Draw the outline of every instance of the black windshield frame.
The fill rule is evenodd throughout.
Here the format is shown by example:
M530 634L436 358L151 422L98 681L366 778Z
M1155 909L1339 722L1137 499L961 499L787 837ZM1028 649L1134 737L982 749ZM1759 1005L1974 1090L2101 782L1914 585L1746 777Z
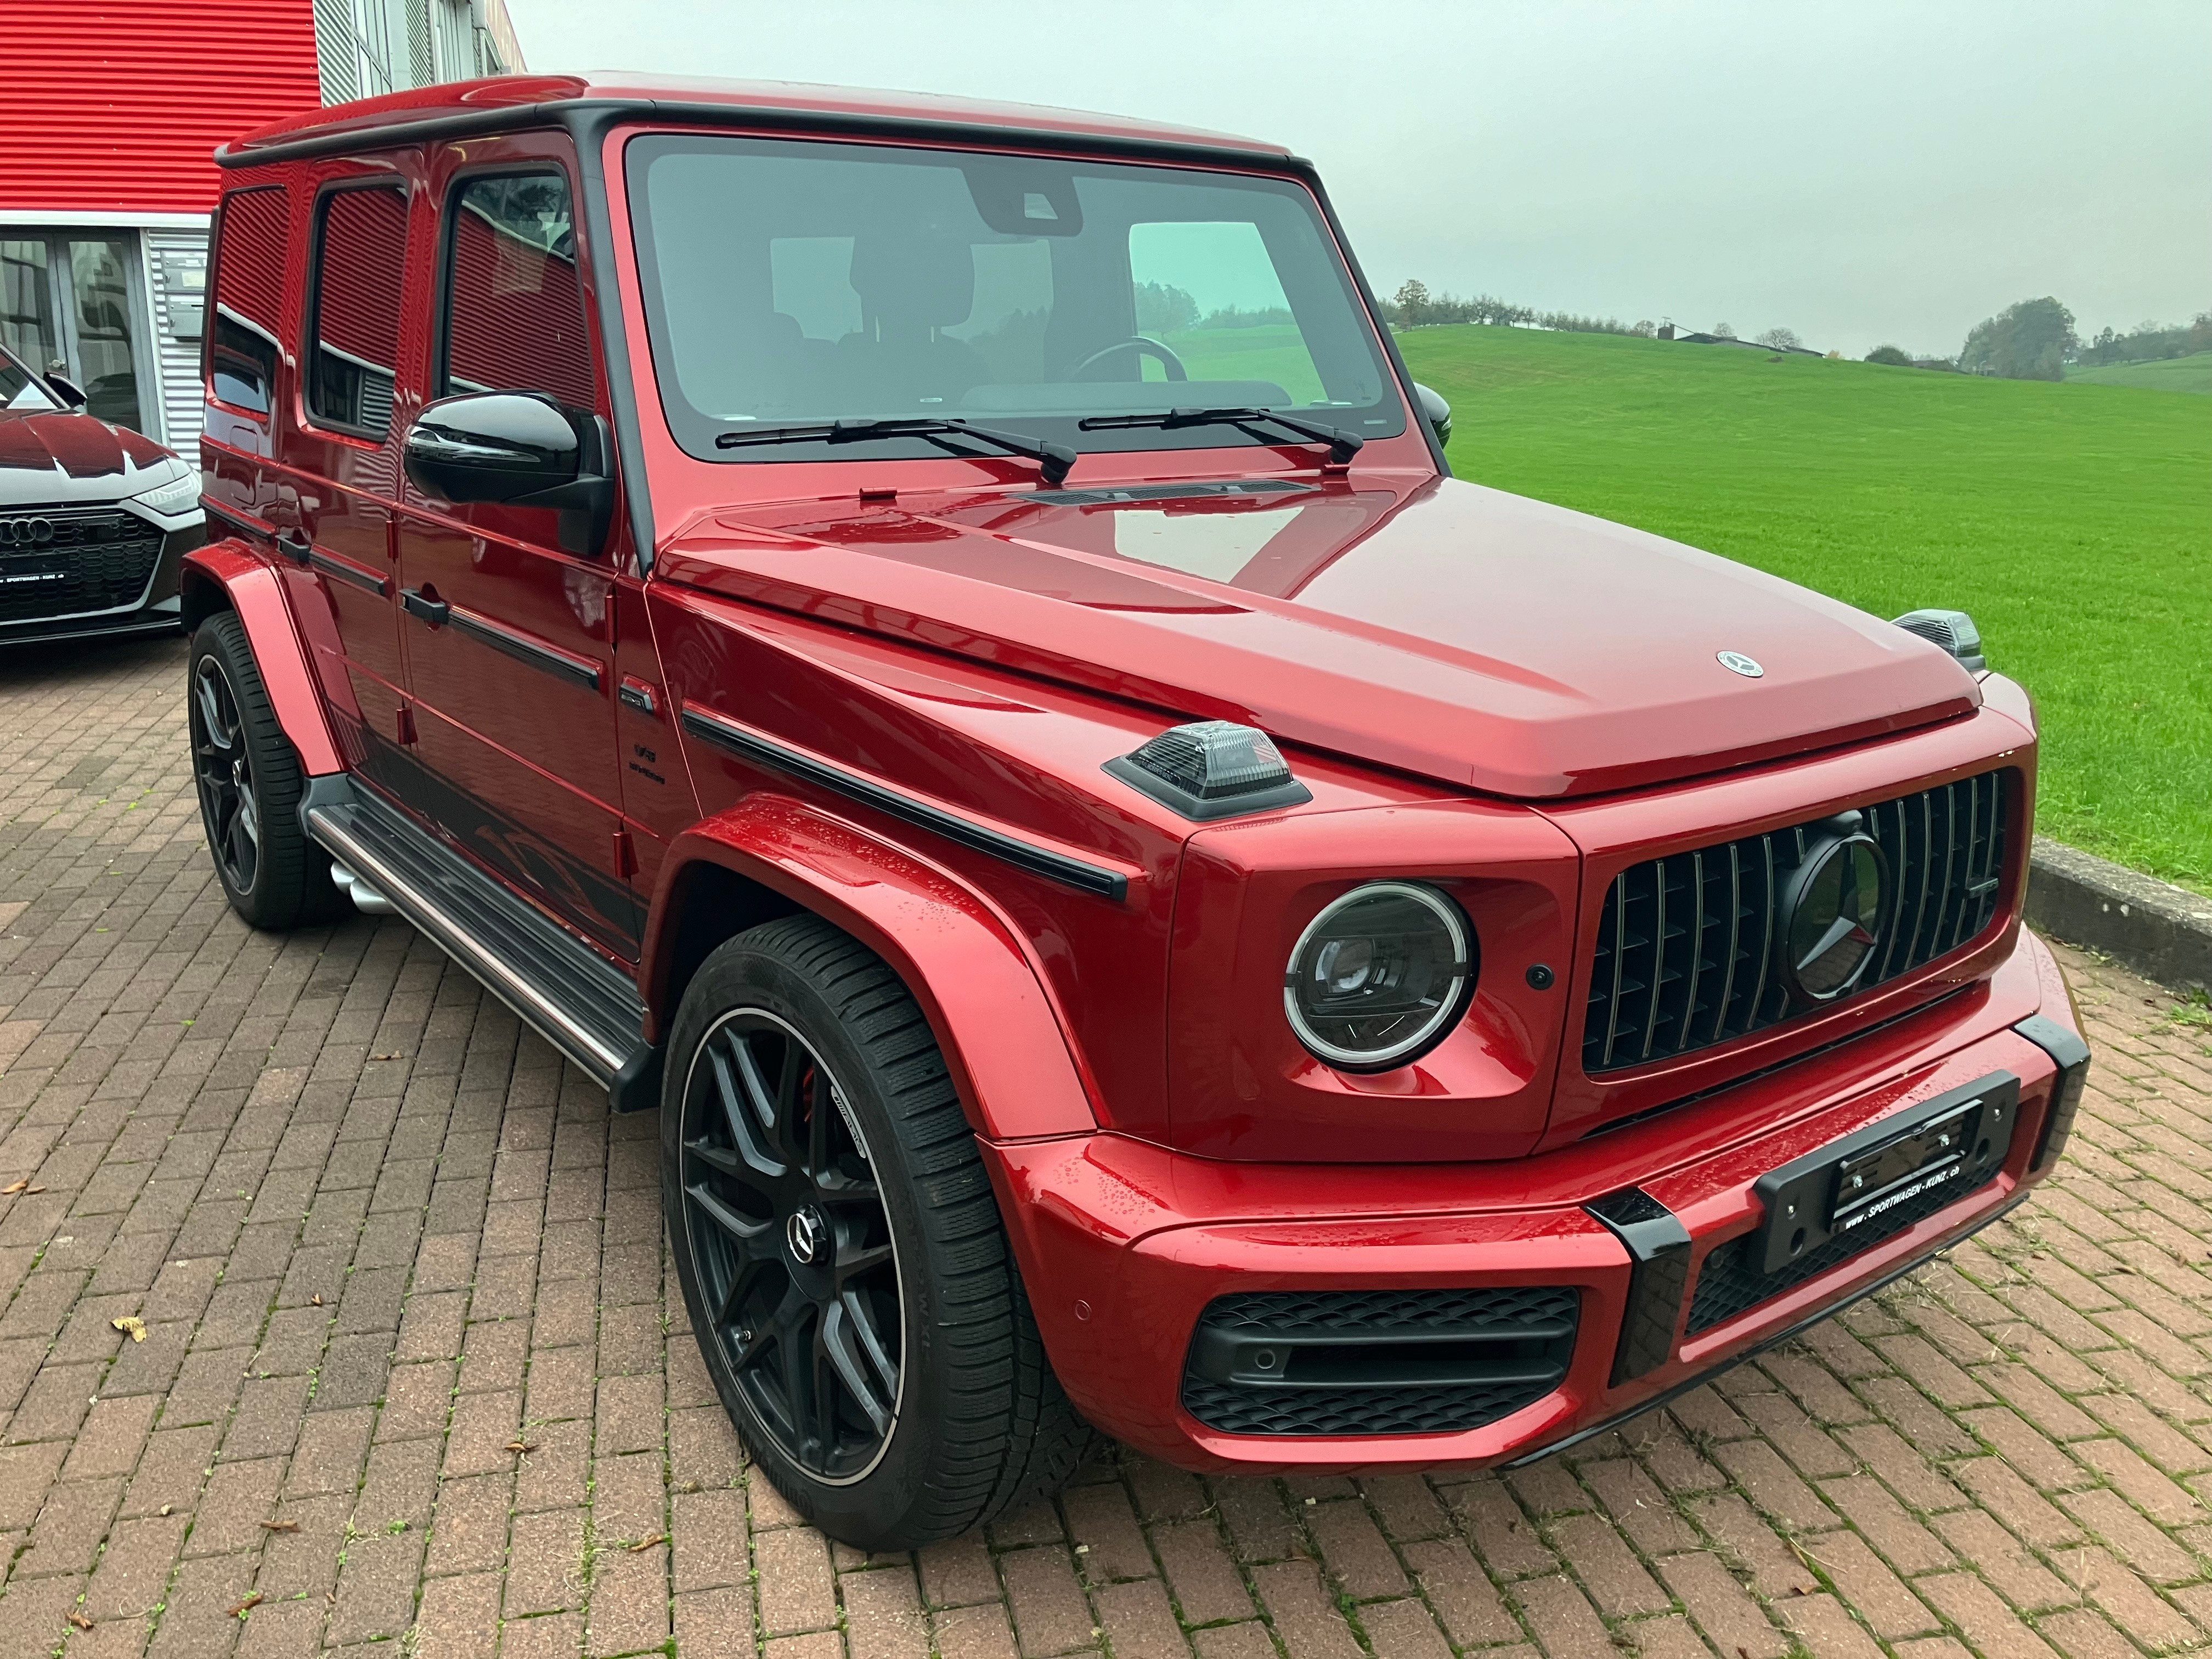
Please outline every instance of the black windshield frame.
M1098 174L1122 189L1188 185L1209 192L1249 191L1270 200L1254 211L1299 217L1298 234L1320 257L1304 259L1291 274L1300 291L1285 293L1299 346L1322 377L1322 400L1278 404L1288 412L1344 428L1364 440L1397 437L1409 427L1397 353L1376 329L1362 285L1343 254L1326 206L1300 178L1175 163L1058 155L1049 164L1075 178ZM684 347L672 314L654 228L650 169L665 156L735 153L752 156L792 155L946 168L995 162L1006 152L809 137L769 137L693 131L637 133L623 149L630 234L642 291L645 321L664 419L678 447L696 459L725 465L943 458L943 448L916 438L890 438L864 445L793 444L727 448L715 445L726 432L780 423L781 416L738 417L699 408L687 397L678 368ZM934 412L1030 435L1088 453L1283 446L1281 437L1229 427L1084 430L1079 422L1095 410L1043 410L957 404ZM1115 407L1160 411L1191 401L1183 382L1147 380L1143 401ZM901 408L822 410L822 416L853 419L911 416L933 411ZM1328 398L1329 387L1350 383L1369 396L1365 401ZM993 392L1050 393L1055 380L1039 387L986 388Z

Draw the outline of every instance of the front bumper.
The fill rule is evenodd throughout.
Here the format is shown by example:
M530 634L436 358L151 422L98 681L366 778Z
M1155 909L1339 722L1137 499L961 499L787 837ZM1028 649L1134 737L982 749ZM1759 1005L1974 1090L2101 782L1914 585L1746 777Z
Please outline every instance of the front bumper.
M1881 1030L1635 1126L1522 1160L1427 1166L1239 1164L1196 1158L1113 1134L987 1145L986 1152L1054 1368L1073 1402L1095 1425L1141 1450L1189 1469L1255 1474L1493 1464L1521 1461L1615 1425L1863 1296L2003 1213L2056 1160L2062 1059L2081 1051L2062 980L2043 945L2027 932L1996 975ZM1541 1398L1478 1426L1442 1432L1223 1433L1188 1410L1184 1373L1202 1314L1220 1297L1258 1291L1348 1291L1571 1286L1580 1309L1563 1376ZM1692 1329L1694 1289L1717 1251L1757 1230L1765 1212L1754 1182L1854 1132L1999 1073L2019 1080L2010 1146L1969 1191L1810 1277L1777 1276L1777 1291ZM1639 1272L1620 1230L1586 1207L1633 1187L1650 1195L1688 1238L1671 1274Z
M30 616L0 623L0 647L177 632L181 629L180 572L183 556L206 542L205 520L198 513L155 522L162 532L161 546L143 589L129 603L97 611L46 617Z

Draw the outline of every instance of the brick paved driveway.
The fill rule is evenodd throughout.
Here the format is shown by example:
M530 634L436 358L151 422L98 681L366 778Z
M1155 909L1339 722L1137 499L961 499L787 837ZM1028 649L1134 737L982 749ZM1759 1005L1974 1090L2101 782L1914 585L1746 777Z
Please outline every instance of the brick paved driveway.
M948 1655L1443 1656L1452 1644L1505 1659L1840 1655L2094 1659L2197 1646L2212 1629L2212 1032L2176 1024L2154 988L2070 955L2100 1042L2100 1070L2063 1176L2008 1223L1829 1328L1622 1433L1510 1478L1204 1483L1153 1463L1103 1457L1062 1500L913 1559L860 1558L799 1526L745 1467L696 1358L661 1249L653 1117L610 1119L603 1098L402 922L367 921L279 939L237 922L209 874L183 755L182 644L167 641L0 661L0 1656L287 1655L386 1643L424 1658L636 1654Z

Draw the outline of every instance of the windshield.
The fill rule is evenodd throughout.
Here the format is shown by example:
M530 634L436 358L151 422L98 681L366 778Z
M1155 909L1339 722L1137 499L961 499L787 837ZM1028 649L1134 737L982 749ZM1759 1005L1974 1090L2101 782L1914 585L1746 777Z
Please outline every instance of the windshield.
M54 410L59 406L49 397L42 383L6 351L0 349L0 409L40 411Z
M1290 181L1162 167L820 143L672 135L643 137L628 146L627 170L653 349L665 410L678 443L697 458L737 463L944 454L942 448L915 437L717 449L719 435L787 424L931 416L975 422L1093 452L1280 442L1282 434L1225 427L1084 431L1085 417L1228 406L1295 410L1366 439L1402 432L1404 411L1377 343L1308 193Z

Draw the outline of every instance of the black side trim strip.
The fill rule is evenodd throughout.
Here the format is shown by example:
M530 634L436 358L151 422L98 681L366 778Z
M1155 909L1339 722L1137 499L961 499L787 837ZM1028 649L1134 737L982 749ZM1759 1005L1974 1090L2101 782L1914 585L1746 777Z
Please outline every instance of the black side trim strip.
M681 711L681 725L692 735L738 756L812 783L1050 880L1118 902L1127 899L1127 879L1123 874L1017 838L904 794L878 782L787 747L687 703Z
M392 589L389 578L323 551L311 544L307 552L307 564L324 574L375 593L381 598L388 598Z
M264 540L272 538L276 532L275 525L234 510L203 496L200 503L203 512L210 518L219 520L239 532Z
M1931 1250L1900 1264L1875 1280L1626 1411L1518 1455L1501 1466L1507 1470L1522 1468L1616 1430L1647 1413L1661 1407L1742 1364L1792 1340L1925 1265L1940 1250L1951 1249L2005 1216L2031 1196L2033 1188L2022 1188L1999 1207Z
M449 605L446 619L451 626L516 659L553 674L596 693L604 688L604 668L599 664L571 655L457 605Z

